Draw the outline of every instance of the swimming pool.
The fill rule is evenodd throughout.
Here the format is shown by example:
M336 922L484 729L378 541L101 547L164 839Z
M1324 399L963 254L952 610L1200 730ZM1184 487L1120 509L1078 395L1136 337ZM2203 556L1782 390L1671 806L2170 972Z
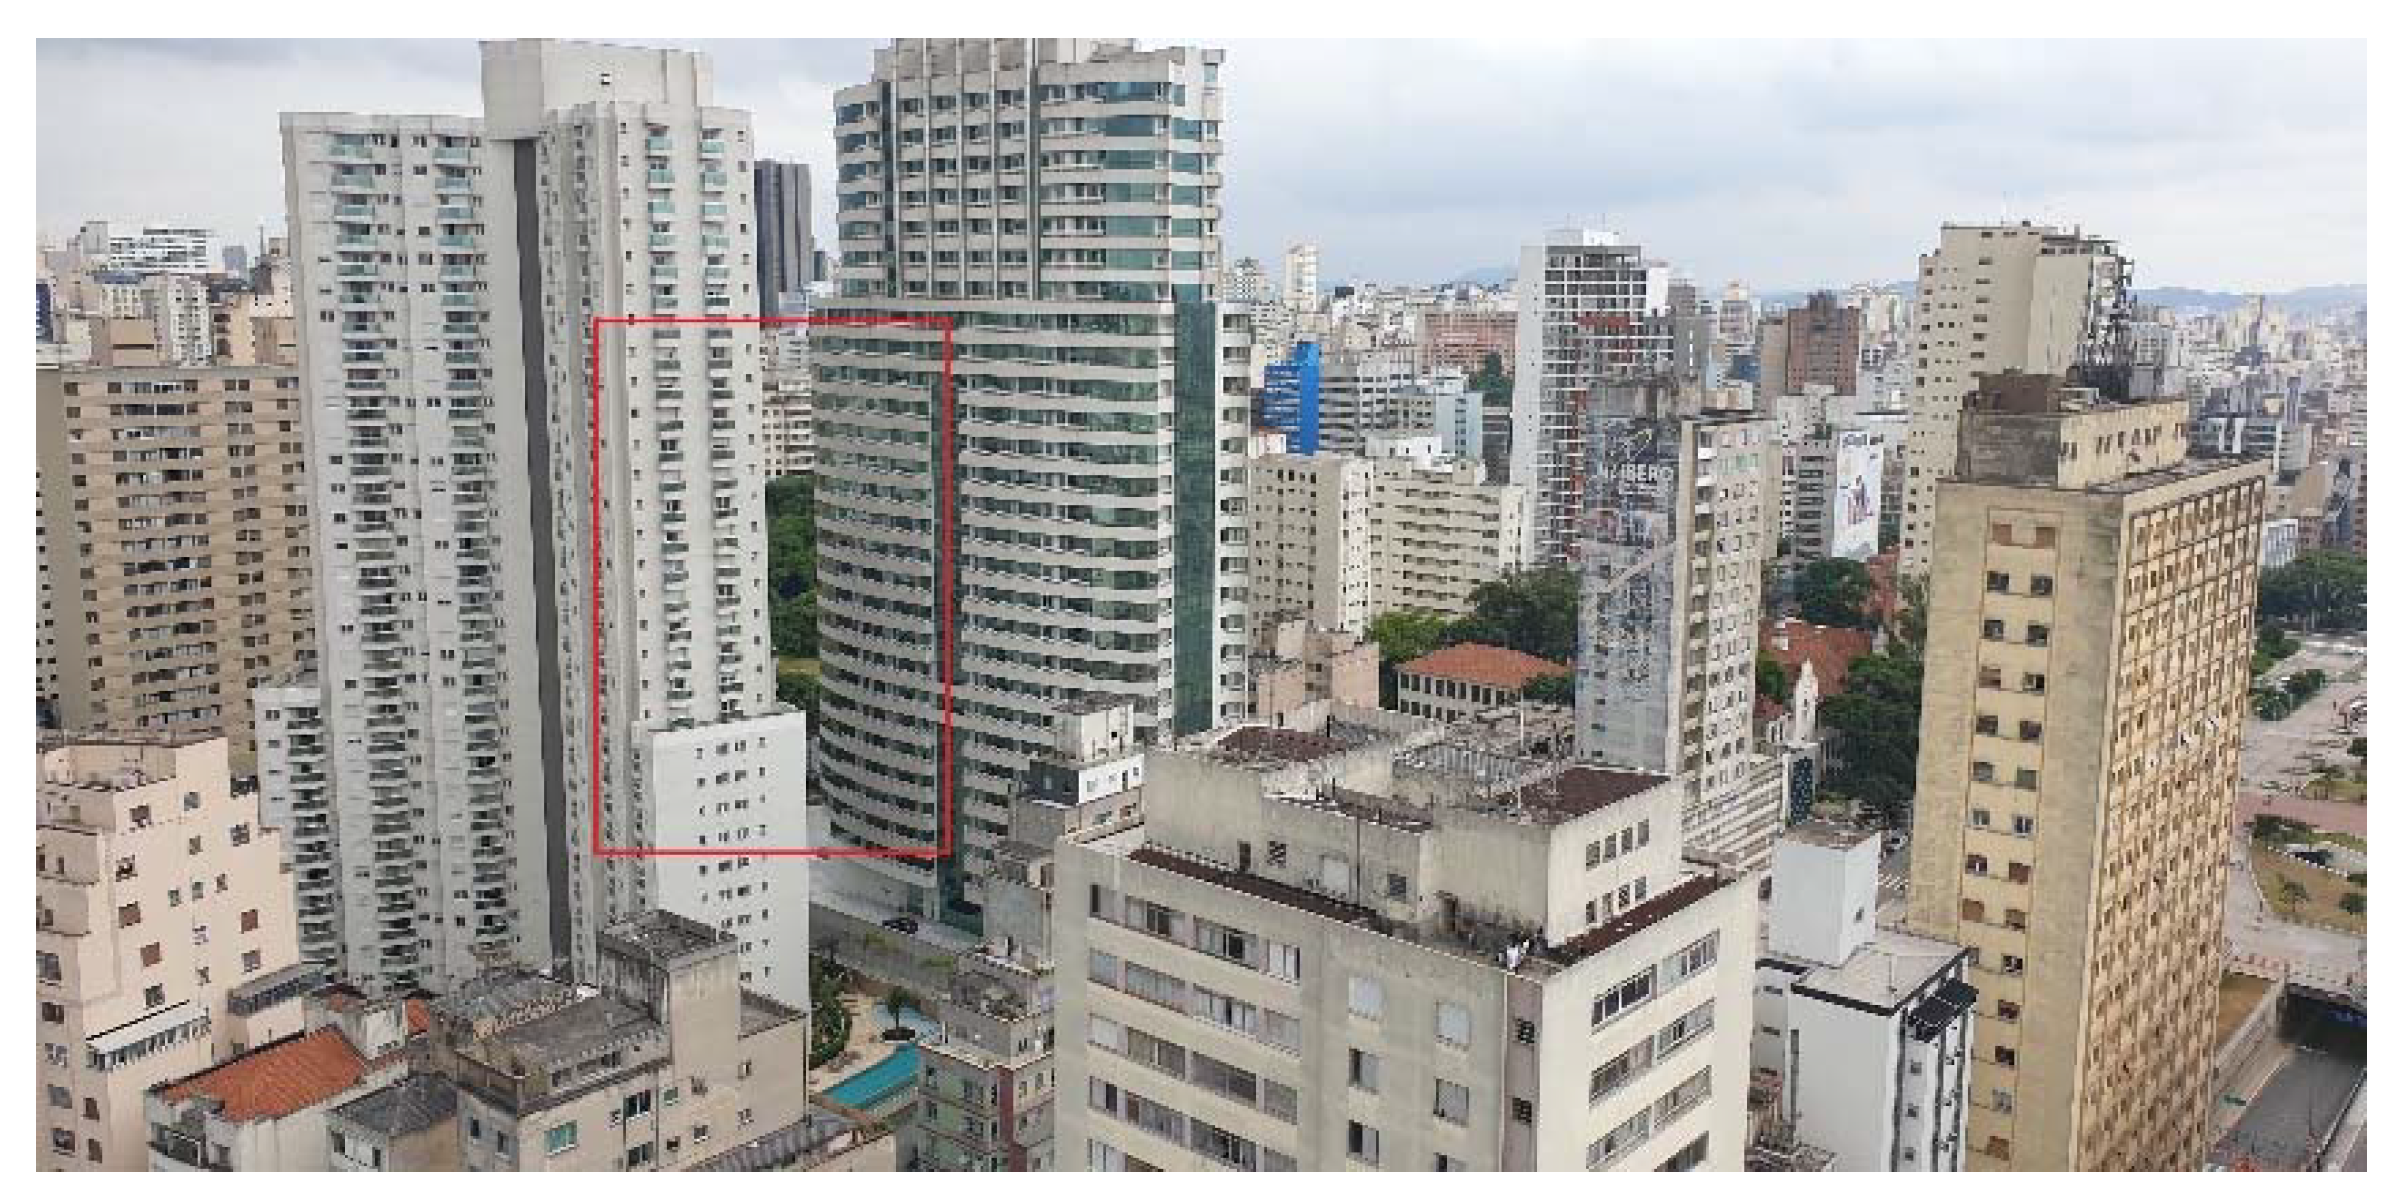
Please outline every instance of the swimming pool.
M894 1050L882 1060L838 1083L825 1092L824 1097L830 1101L860 1111L872 1112L908 1087L915 1084L919 1051L916 1044L908 1043Z

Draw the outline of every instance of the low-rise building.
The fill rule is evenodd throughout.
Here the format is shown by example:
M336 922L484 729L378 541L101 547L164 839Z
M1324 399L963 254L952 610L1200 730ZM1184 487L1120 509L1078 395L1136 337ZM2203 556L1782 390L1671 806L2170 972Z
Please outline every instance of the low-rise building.
M1822 1149L1836 1171L1958 1171L1963 1168L1966 1086L1974 1035L1976 989L1966 981L1966 951L1957 945L1878 924L1876 905L1882 852L1876 833L1811 821L1793 827L1776 843L1765 949L1758 958L1751 1064L1775 1084L1762 1088L1776 1097L1764 1118L1782 1128L1783 1138Z
M1056 1079L1052 984L1048 961L983 953L964 959L941 1006L942 1037L919 1046L916 1100L912 1118L899 1130L898 1165L905 1170L1038 1172L1052 1170Z
M460 1167L457 1125L457 1090L447 1079L431 1074L415 1074L335 1107L327 1116L329 1167L334 1171L367 1172L422 1172L455 1171Z
M1397 709L1404 714L1450 722L1470 718L1496 707L1512 706L1524 700L1526 687L1539 678L1569 676L1568 666L1514 650L1490 645L1467 643L1439 649L1397 666Z
M1060 922L1060 1161L1073 1168L1291 1170L1738 1169L1741 1154L1748 1027L1755 913L1751 889L1717 873L1689 871L1677 854L1681 787L1662 776L1581 764L1527 762L1444 742L1442 726L1379 712L1337 711L1315 729L1232 727L1151 755L1152 783L1176 802L1150 805L1145 824L1060 842L1058 887L1083 917Z
M1303 618L1263 622L1263 633L1251 657L1251 719L1278 725L1312 704L1378 705L1378 648L1357 633L1325 629Z
M805 1013L741 988L738 937L667 911L652 911L613 926L599 935L599 970L591 985L574 985L513 968L486 973L433 1002L425 1068L458 1088L459 1157L472 1171L676 1171L700 1168L736 1151L771 1157L778 1138L807 1138L806 1067L809 1032Z
M407 1042L424 1029L424 1004L393 995L374 1000L338 985L312 994L306 1004L306 1030L149 1092L146 1102L152 1171L266 1172L325 1171L335 1167L330 1127L333 1109L408 1075Z

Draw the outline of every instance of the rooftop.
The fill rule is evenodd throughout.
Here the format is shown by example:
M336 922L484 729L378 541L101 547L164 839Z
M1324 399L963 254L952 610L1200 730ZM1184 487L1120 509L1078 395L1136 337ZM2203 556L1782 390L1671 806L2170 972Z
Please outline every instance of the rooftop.
M1290 729L1252 725L1238 728L1215 741L1208 751L1221 763L1270 767L1311 762L1336 755L1350 747L1347 743L1329 736Z
M632 955L662 965L715 947L733 951L737 939L731 933L663 909L653 909L607 928L601 934L601 940L632 950Z
M1671 782L1667 775L1581 762L1497 794L1495 798L1543 822L1554 823L1579 818Z
M1396 667L1400 673L1461 681L1507 690L1518 690L1538 677L1569 674L1567 666L1515 650L1491 645L1468 643L1439 649Z
M1886 1014L1897 1008L1965 954L1960 946L1883 926L1839 967L1817 965L1791 987L1794 993L1865 1005Z
M457 1092L447 1080L435 1074L416 1074L335 1108L333 1114L352 1124L395 1138L428 1129L453 1117L457 1108Z
M212 1100L220 1119L239 1123L282 1118L328 1101L359 1083L366 1074L368 1063L337 1026L328 1026L270 1044L162 1088L159 1097L173 1104L195 1099Z
M1838 849L1848 849L1875 837L1875 832L1819 819L1811 819L1789 826L1782 835L1784 839L1799 843Z

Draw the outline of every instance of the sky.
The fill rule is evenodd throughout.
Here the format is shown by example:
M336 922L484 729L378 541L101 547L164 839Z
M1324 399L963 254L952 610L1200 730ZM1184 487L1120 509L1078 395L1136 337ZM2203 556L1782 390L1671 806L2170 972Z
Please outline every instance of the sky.
M1225 232L1227 254L1275 264L1291 242L1319 244L1325 281L1442 282L1477 268L1513 268L1520 246L1551 227L1609 227L1711 289L1736 278L1761 291L1909 279L1944 221L2036 220L2116 238L2136 263L2136 285L2272 292L2367 277L2367 59L2364 41L1701 42L1259 41L1175 38L1226 47ZM66 234L86 219L199 221L245 243L280 227L283 204L277 113L288 110L473 113L479 110L477 52L472 41L43 41L37 47L37 207L43 233ZM718 103L751 110L761 152L815 163L820 237L831 237L831 93L870 75L873 41L696 41L668 43L714 55Z

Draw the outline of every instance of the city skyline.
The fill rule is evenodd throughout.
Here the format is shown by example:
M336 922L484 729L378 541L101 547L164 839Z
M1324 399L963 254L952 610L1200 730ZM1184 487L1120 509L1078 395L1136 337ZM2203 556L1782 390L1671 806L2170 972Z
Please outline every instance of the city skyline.
M1227 256L1275 261L1290 242L1319 243L1327 286L1356 280L1438 283L1510 263L1520 243L1548 228L1577 224L1612 226L1711 288L1737 278L1761 293L1909 278L1920 230L1945 219L2145 228L2136 285L2272 292L2364 281L2366 220L2364 48L2354 43L2131 43L1835 42L1801 48L1660 42L1527 43L1403 41L1349 43L1338 57L1307 41L1196 40L1225 47L1241 137L1228 140ZM85 219L203 221L240 242L281 225L274 113L285 110L473 112L475 44L466 41L39 42L39 229L55 237ZM674 44L710 53L726 103L756 112L761 150L819 168L818 236L830 244L831 94L871 57L872 40L689 41ZM1646 97L1640 121L1584 120L1575 99L1604 70L1614 93ZM222 180L154 212L157 178ZM1416 86L1444 71L1476 81L1473 90ZM264 68L279 80L272 97L242 84ZM126 160L157 163L157 173L115 171ZM171 126L152 119L165 106L187 115ZM2013 98L2005 107L1983 98L2005 85Z

